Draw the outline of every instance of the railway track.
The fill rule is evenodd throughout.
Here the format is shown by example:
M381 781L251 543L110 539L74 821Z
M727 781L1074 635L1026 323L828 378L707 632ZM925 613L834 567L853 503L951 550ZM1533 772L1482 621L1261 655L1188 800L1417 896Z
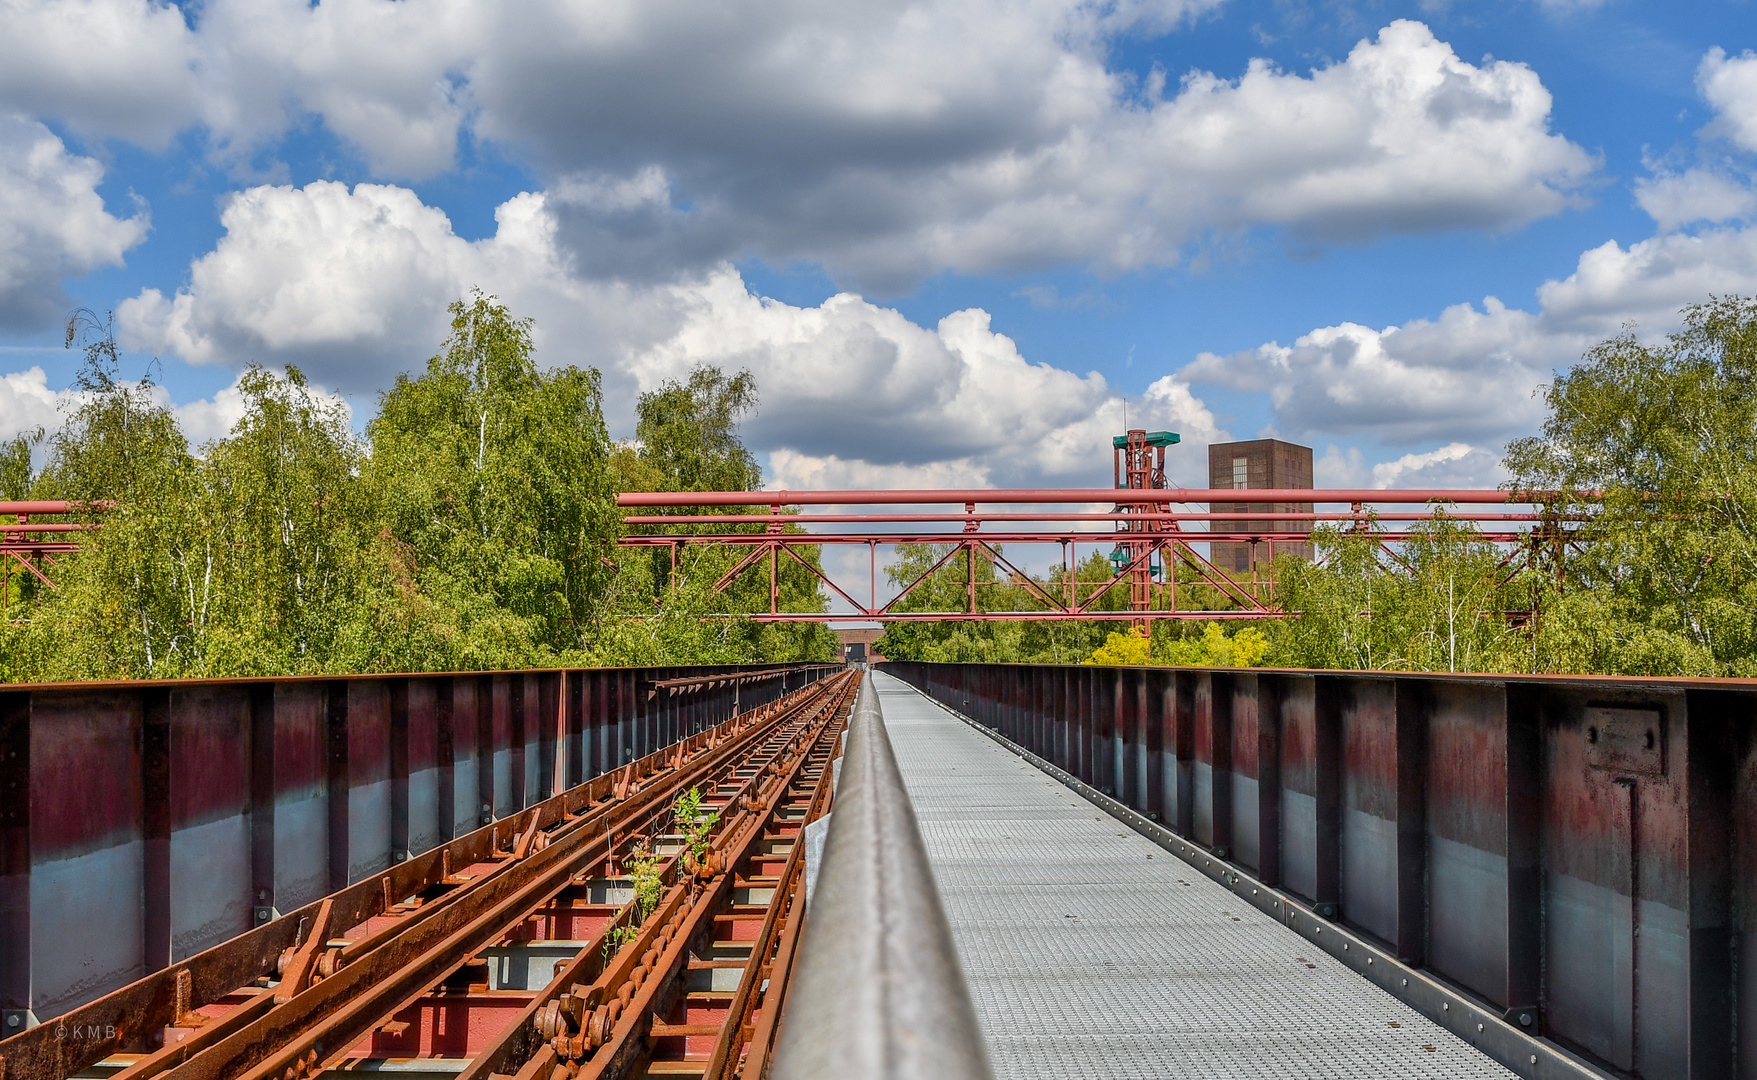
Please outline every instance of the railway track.
M316 1076L426 1076L483 1080L688 1076L759 1079L765 1072L802 923L803 827L829 809L832 759L858 686L858 675L848 672L825 679L362 882L0 1044L0 1080L85 1076L135 1080L295 1080ZM94 1037L69 1040L68 1029Z

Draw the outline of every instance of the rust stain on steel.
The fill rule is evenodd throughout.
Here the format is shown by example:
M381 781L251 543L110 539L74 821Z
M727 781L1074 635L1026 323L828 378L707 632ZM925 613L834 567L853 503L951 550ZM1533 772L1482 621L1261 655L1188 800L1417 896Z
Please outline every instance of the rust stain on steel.
M128 1070L129 1079L307 1075L351 1050L400 1037L413 1023L397 1016L467 967L467 960L498 940L532 940L537 927L577 932L578 920L556 901L629 835L656 835L677 791L706 781L727 798L713 856L684 870L674 857L665 867L677 896L687 894L689 927L719 925L736 880L724 868L747 865L755 872L798 863L772 853L781 838L796 837L798 829L775 818L781 806L801 805L795 781L809 770L817 792L827 771L830 723L846 710L851 676L817 683L632 763L628 772L643 781L625 786L619 800L614 777L604 775L543 802L512 826L487 826L191 959L175 972L160 972L71 1013L62 1021L115 1032L102 1042L71 1045L36 1029L0 1044L0 1053L26 1076L62 1077L111 1052L150 1044L160 1031L172 1031L175 1041ZM679 966L654 979L655 962L679 955L683 937L658 951L650 944L672 921L649 920L635 946L620 951L613 975L655 1002L676 983ZM777 887L773 896L781 906L762 924L771 938L791 891ZM525 1067L542 1071L563 1058L547 1045ZM607 1041L627 1047L629 1032L610 1025ZM574 962L589 965L600 952L588 947ZM736 1041L748 1037L742 1023L722 1037ZM738 763L761 763L754 773L735 774ZM594 919L601 940L612 920ZM751 921L734 916L734 937ZM808 793L806 803L821 813L821 799ZM359 747L370 762L374 755L369 741ZM488 1030L466 1018L479 1037Z
M1510 1068L1583 1051L1634 1076L1741 1075L1757 1064L1757 996L1742 973L1753 967L1745 943L1757 938L1757 725L1757 680L1172 669L1153 673L1169 712L1191 708L1189 737L1167 730L1165 825L1209 851L1196 853L1197 865L1248 870L1254 855L1279 856L1283 889L1327 917L1395 946L1397 957L1468 990L1484 1010L1511 1009L1507 1023L1548 1042L1495 1042ZM1042 757L1077 761L1061 747L1097 749L1101 774L1113 717L1130 718L1138 669L1039 669L1078 688L1070 699L1016 692L1029 667L893 663L888 669ZM1258 822L1244 820L1252 802L1228 790L1227 777L1278 787L1257 793ZM1116 797L1138 813L1152 811L1157 793L1120 783ZM1278 744L1279 770L1263 756ZM1083 780L1096 770L1077 762Z
M34 706L30 714L32 846L52 850L64 858L140 839L140 760L142 712L140 700L79 692ZM94 762L107 762L106 768L92 769Z

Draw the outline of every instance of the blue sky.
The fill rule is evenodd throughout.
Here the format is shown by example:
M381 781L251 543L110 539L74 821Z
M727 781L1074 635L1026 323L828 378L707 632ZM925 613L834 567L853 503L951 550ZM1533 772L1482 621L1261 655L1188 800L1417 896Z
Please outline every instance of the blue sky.
M479 285L537 320L543 359L602 368L612 429L627 434L632 396L701 362L753 370L764 402L747 433L777 482L796 487L1103 484L1121 417L1185 432L1175 477L1198 484L1207 441L1274 433L1316 447L1320 485L1493 485L1501 446L1542 422L1532 388L1623 324L1658 335L1707 292L1757 293L1757 2L1300 3L1295 0L1164 0L872 3L843 11L810 4L531 3L515 18L484 0L322 3L222 0L177 9L137 0L0 1L0 435L54 422L76 358L60 348L60 328L75 305L117 313L120 336L142 371L149 360L197 440L222 433L237 405L227 391L244 363L298 364L369 417L380 388L436 351L446 302Z

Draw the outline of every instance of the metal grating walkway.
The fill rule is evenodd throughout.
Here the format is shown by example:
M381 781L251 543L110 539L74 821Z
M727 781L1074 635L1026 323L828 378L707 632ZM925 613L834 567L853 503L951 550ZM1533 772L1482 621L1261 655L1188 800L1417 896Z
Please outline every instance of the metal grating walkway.
M914 806L997 1077L1222 1077L1513 1077L1511 1072L1305 943L1298 936L1252 908L905 685L881 673L875 677L887 729Z

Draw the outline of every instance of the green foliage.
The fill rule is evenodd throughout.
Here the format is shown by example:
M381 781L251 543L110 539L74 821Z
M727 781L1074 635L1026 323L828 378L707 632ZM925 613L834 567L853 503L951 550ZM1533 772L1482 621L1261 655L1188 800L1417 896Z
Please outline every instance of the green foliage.
M701 865L709 849L712 831L719 821L719 812L703 814L701 810L702 797L698 788L693 787L678 797L674 804L673 813L676 824L684 838L686 848L693 858L697 867Z
M295 367L280 375L252 366L239 380L244 413L226 436L192 451L151 380L125 380L109 321L81 311L69 323L67 343L86 355L61 428L47 441L41 474L31 472L40 432L0 445L0 494L91 503L80 554L57 564L53 591L14 574L7 623L0 627L0 680L201 677L402 670L463 670L589 663L674 664L834 658L835 637L823 626L759 626L736 612L768 609L767 582L741 581L725 596L712 590L738 554L718 545L686 549L677 572L645 551L619 549L618 479L677 485L751 484L761 477L736 435L736 418L755 404L754 381L705 369L641 398L642 446L617 448L607 438L597 371L537 365L530 323L481 293L452 305L452 333L421 374L399 376L360 440L342 403L315 392ZM782 610L823 610L815 579L804 566L788 562L780 580Z
M1104 644L1097 649L1082 663L1088 665L1123 666L1143 666L1151 663L1151 639L1139 629L1132 627L1122 632L1110 632Z
M366 430L372 451L360 479L383 523L380 536L393 567L404 566L440 621L396 622L409 614L391 603L390 641L416 637L402 652L458 668L548 665L582 647L601 616L619 524L598 372L569 367L538 369L529 320L514 319L505 307L480 293L452 305L452 335L419 378L400 376Z
M602 948L602 962L606 965L626 943L638 937L639 929L656 908L664 893L664 881L659 857L650 852L643 841L637 841L622 859L624 871L632 886L633 896L623 915L606 931Z
M738 428L744 416L755 411L758 401L755 380L747 370L729 377L716 367L697 367L684 383L668 380L656 390L642 395L637 404L637 437L641 462L650 469L657 482L647 490L692 491L727 491L754 490L761 485L761 470L754 457L738 438Z
M1206 667L1256 667L1262 665L1270 651L1270 642L1261 630L1247 625L1228 636L1217 622L1202 623L1201 635L1197 637L1166 638L1163 646L1155 651L1155 661L1168 665Z
M616 492L756 487L761 473L737 432L758 401L752 376L704 367L640 396L636 440L617 447L607 438L598 372L537 364L531 324L480 292L452 306L452 333L419 375L400 376L360 440L343 405L314 391L295 367L280 375L252 366L239 381L244 415L223 438L192 449L150 378L125 379L109 319L81 310L69 321L66 344L85 353L60 429L0 442L0 498L65 499L84 504L81 554L57 564L55 590L15 573L0 631L0 679L75 679L501 668L572 663L663 664L835 659L835 636L819 623L759 624L747 616L770 607L767 567L756 566L719 588L747 549L732 544L620 549ZM1729 296L1686 309L1684 329L1655 345L1625 333L1600 344L1542 391L1550 414L1541 435L1510 444L1506 463L1521 490L1541 491L1570 541L1534 536L1539 558L1517 570L1467 525L1443 513L1394 546L1366 531L1317 529L1318 563L1283 556L1272 569L1278 603L1298 617L1225 631L1218 623L1156 622L1150 639L1092 622L893 622L877 647L893 659L1253 666L1258 664L1355 669L1757 675L1757 300ZM1102 550L1042 578L1022 578L989 554L951 556L948 545L908 545L885 573L895 587L922 579L898 610L955 613L1045 611L1044 593L1119 612L1128 600ZM776 561L778 611L824 612L816 547ZM1172 567L1180 607L1224 610L1234 605L1185 566Z
M282 377L252 367L239 381L246 413L228 437L191 456L169 413L142 387L109 378L101 366L87 366L85 398L53 441L51 461L37 487L41 494L116 502L111 511L91 517L103 527L84 535L82 554L61 564L59 588L35 606L29 630L13 632L12 662L32 665L34 677L157 677L316 671L332 661L348 631L361 568L352 498L360 452L341 405L312 394L297 368Z
M637 937L639 933L638 927L626 924L617 924L608 929L603 940L601 960L606 967L623 945Z
M1501 566L1501 555L1473 530L1437 509L1433 520L1412 529L1420 535L1391 549L1375 538L1376 522L1364 533L1319 528L1313 535L1323 564L1288 558L1276 560L1277 600L1299 618L1264 625L1278 663L1302 667L1428 671L1530 671L1536 663L1531 635L1502 613L1531 609L1535 582L1531 575L1511 575Z
M632 923L637 926L645 922L657 905L664 892L663 876L660 869L661 861L659 857L648 850L644 843L638 841L623 860L623 868L632 885L634 909L636 916Z
M155 400L151 382L128 383L119 378L118 352L108 321L81 310L69 321L67 345L84 345L85 358L65 420L49 444L49 459L31 494L88 503L116 501L116 508L102 517L106 528L83 538L86 549L78 559L64 560L59 590L42 590L23 621L16 617L1 631L6 678L163 677L199 670L207 642L202 617L210 611L211 560L227 555L199 536L202 520L194 507L199 467L169 411ZM89 523L100 518L95 510L80 516Z
M1684 309L1684 327L1659 344L1644 344L1628 331L1600 344L1543 390L1550 413L1540 436L1511 443L1506 462L1519 488L1559 491L1553 508L1564 513L1580 506L1578 492L1601 491L1602 507L1563 571L1563 595L1551 601L1538 625L1556 670L1679 675L1757 675L1757 298L1721 297Z
M22 500L27 499L34 481L33 452L43 440L45 431L40 427L0 442L0 500Z

